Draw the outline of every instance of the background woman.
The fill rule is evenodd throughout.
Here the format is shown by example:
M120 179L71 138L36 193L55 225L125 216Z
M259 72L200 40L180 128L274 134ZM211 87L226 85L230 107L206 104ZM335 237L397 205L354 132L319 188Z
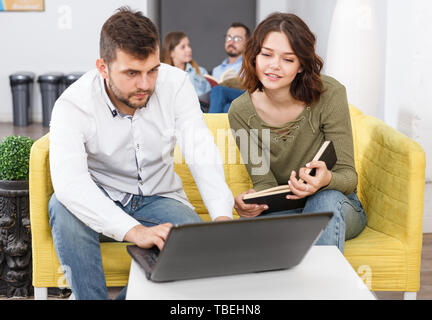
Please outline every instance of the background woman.
M162 42L161 55L161 62L175 66L187 72L194 86L198 96L202 96L210 91L211 87L208 81L203 77L208 73L206 69L199 66L192 58L192 49L190 45L190 42L186 34L182 32L171 32L166 34Z
M324 62L315 54L315 37L304 22L294 14L276 13L271 15L259 24L246 45L241 73L241 78L248 91L232 102L228 115L231 127L235 130L244 129L249 133L249 148L240 148L243 159L248 159L246 166L255 189L247 190L235 198L235 208L241 217L253 217L266 214L267 205L244 204L243 198L245 194L289 183L291 190L294 194L286 199L307 199L304 208L277 212L268 214L280 214L333 211L334 216L316 244L335 245L343 252L345 240L355 237L365 228L366 216L356 193L357 177L354 162L354 153L350 117L345 87L333 78L320 74ZM332 170L328 170L323 161L310 162L325 140L333 140L338 160ZM258 154L270 153L268 170L256 170L261 164L257 164L249 153L251 141L257 140ZM316 169L316 175L312 176L305 173L307 167ZM268 143L263 138L265 132L269 133ZM258 132L258 137L253 136L251 132Z

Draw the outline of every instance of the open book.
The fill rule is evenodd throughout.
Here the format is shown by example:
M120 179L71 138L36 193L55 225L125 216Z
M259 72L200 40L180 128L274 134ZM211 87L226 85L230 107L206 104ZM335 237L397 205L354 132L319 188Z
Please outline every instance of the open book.
M263 190L258 192L247 194L243 197L243 201L248 204L267 204L269 208L265 213L300 208L304 206L306 199L292 200L286 199L286 195L293 194L288 184L279 186ZM337 160L335 149L332 141L325 141L312 160L313 161L324 161L328 169L331 170L335 164ZM305 172L311 175L315 175L315 169L307 168ZM299 182L303 182L300 178Z
M213 87L217 85L226 80L237 77L238 76L236 71L233 69L227 69L227 70L223 72L220 78L221 79L218 79L210 75L204 75L204 76L209 82L212 88Z

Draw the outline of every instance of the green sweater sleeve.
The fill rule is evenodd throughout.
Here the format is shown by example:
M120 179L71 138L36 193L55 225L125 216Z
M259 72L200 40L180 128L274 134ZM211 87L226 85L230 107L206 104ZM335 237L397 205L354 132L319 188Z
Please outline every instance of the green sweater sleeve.
M349 110L345 88L341 85L328 100L326 108L326 112L322 114L321 121L321 127L325 136L325 140L332 140L335 146L338 161L332 170L332 179L329 185L322 189L333 189L338 190L345 194L353 193L356 187L358 179L355 167L352 131Z

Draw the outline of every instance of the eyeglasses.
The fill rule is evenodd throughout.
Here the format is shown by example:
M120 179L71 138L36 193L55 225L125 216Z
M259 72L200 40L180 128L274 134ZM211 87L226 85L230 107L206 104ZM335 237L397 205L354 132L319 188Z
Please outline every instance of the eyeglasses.
M239 42L243 40L243 37L237 36L225 35L225 39L227 42L230 41Z

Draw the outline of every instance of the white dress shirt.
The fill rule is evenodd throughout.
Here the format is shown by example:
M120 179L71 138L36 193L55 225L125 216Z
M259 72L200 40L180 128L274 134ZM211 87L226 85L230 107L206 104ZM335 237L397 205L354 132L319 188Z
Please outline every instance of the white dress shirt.
M57 199L74 215L92 229L122 242L126 233L140 223L115 204L112 200L120 201L124 206L130 199L129 194L141 194L145 196L158 195L175 199L193 208L184 193L181 180L174 170L173 154L176 143L180 146L184 158L193 176L212 220L219 216L232 216L233 196L225 181L221 158L213 138L204 121L197 96L186 72L161 63L154 91L146 107L136 110L133 117L121 117L105 91L104 80L96 70L89 71L67 89L56 102L53 109L50 127L50 166L52 182ZM102 187L108 194L110 198L106 197L98 186Z

